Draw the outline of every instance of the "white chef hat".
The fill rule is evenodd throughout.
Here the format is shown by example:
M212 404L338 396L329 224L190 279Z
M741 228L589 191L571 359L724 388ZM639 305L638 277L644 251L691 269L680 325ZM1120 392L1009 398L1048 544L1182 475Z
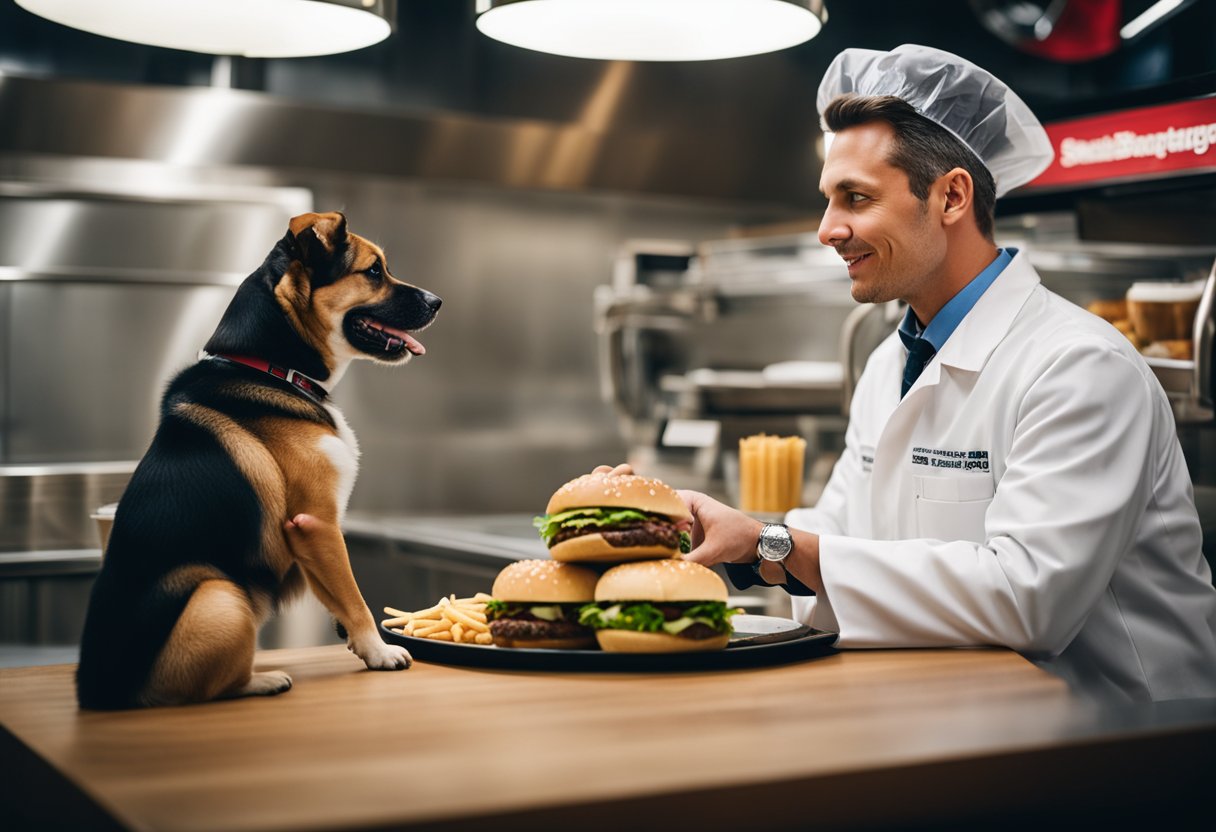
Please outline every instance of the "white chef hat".
M1046 132L1027 105L1009 88L989 72L953 54L925 46L904 44L888 52L854 48L846 49L835 58L822 79L817 95L817 108L821 117L828 104L838 95L848 93L870 96L896 96L911 105L918 113L949 131L976 155L994 177L998 197L1038 176L1051 162L1055 154Z

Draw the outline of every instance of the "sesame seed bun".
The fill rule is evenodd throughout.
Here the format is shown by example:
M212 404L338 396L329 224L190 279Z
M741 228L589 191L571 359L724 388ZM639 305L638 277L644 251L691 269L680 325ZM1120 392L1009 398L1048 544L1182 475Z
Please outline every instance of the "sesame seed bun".
M691 516L684 502L674 490L660 480L633 475L586 474L570 481L557 490L551 498L546 509L546 514L554 514L576 508L600 507L617 508L631 508L668 517L675 521L691 520Z
M710 569L695 562L674 559L642 561L624 564L610 569L601 576L595 587L594 601L630 601L673 602L713 601L725 602L729 599L727 589L721 578Z
M533 559L519 561L509 565L500 572L493 585L491 594L495 599L508 602L569 603L587 602L593 599L598 576L594 571L550 560Z

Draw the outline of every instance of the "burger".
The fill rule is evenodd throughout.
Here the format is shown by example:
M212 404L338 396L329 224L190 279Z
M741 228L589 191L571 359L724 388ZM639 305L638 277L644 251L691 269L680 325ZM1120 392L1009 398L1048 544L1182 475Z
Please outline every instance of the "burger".
M509 565L498 574L491 591L492 600L487 603L487 616L493 643L499 647L551 649L595 649L596 641L594 630L578 621L580 608L592 601L598 576L593 570L549 560L524 560Z
M607 561L611 562L674 557L689 549L689 535L678 526L690 523L692 518L680 496L660 480L631 475L588 474L566 483L550 498L545 516L535 518L534 523L548 546L551 558L558 561Z
M582 624L594 628L600 648L609 652L665 653L719 650L727 646L732 630L730 618L741 610L727 608L727 589L722 580L711 570L699 564L681 560L657 560L622 564L606 571L600 578L595 590L595 603L584 606L579 619Z

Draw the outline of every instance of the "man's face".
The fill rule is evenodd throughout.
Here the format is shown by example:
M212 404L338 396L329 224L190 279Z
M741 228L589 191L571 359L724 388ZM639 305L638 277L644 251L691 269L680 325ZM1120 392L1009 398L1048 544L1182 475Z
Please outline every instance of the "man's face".
M830 201L818 231L821 243L831 246L845 259L852 282L851 293L855 301L866 303L883 302L899 298L916 305L916 299L931 293L935 277L946 256L946 236L930 207L911 192L906 173L887 162L894 145L894 129L886 122L878 121L842 130L834 136L821 176L820 189Z

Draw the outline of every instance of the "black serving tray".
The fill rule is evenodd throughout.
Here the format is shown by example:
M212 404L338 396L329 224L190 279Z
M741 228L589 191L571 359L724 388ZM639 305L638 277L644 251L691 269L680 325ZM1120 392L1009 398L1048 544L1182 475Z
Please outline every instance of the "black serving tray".
M381 626L381 634L387 642L405 647L415 659L435 663L478 668L521 670L596 672L665 672L734 669L784 664L833 653L837 634L812 629L803 625L796 625L782 634L735 632L727 649L706 652L653 654L612 653L595 650L565 650L510 648L453 643L401 635Z

